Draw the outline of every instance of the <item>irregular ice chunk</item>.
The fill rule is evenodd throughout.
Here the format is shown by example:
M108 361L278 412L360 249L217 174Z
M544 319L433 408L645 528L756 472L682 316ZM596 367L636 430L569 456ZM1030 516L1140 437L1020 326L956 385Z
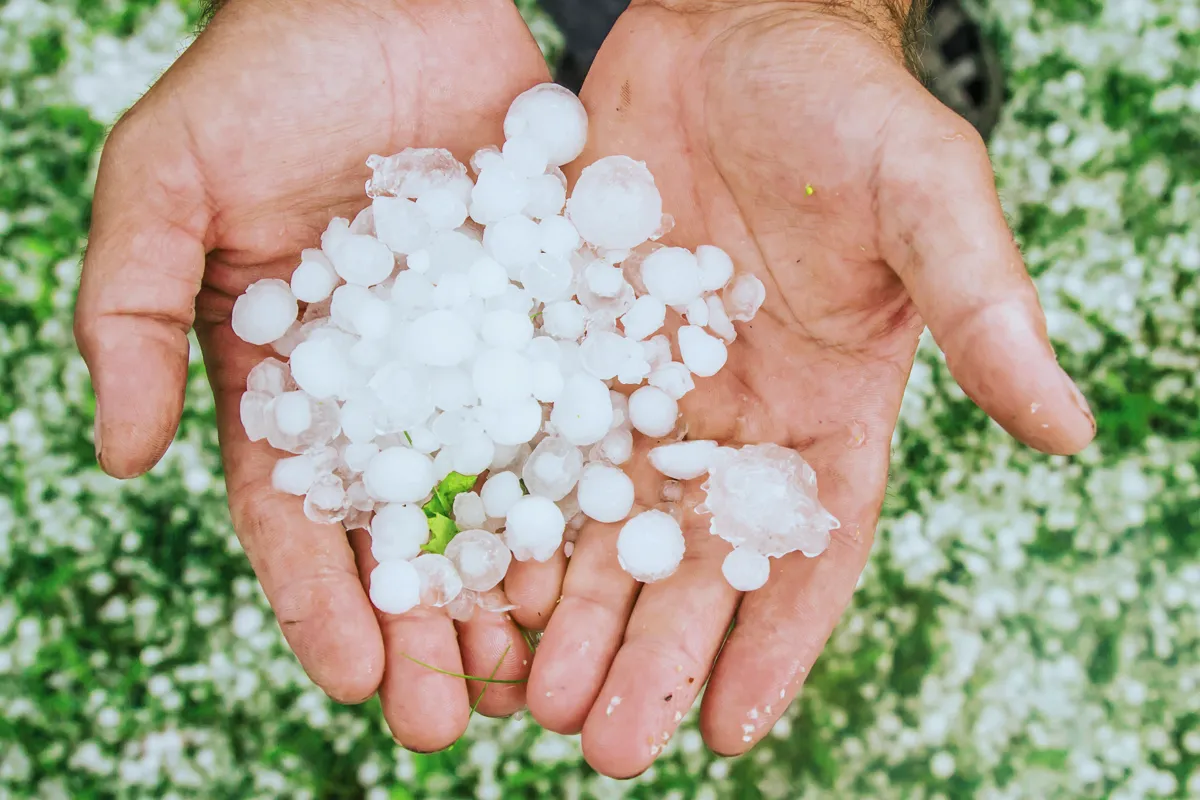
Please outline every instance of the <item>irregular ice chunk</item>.
M599 443L597 454L600 458L615 465L626 463L632 455L633 439L631 431L624 429L617 429L609 432Z
M442 607L453 601L463 590L462 580L452 562L442 554L424 553L410 562L420 577L420 603L428 607Z
M724 305L720 297L714 294L707 297L706 302L708 309L708 320L707 325L710 330L727 344L732 343L737 337L736 331L726 312Z
M623 249L636 247L654 235L662 220L662 201L652 175L643 163L624 156L610 156L596 161L583 170L567 203L567 215L585 240L600 248Z
M765 286L757 276L747 273L737 277L724 293L724 302L731 321L749 321L753 319L765 300L766 294Z
M472 184L464 165L457 161L449 151L441 148L408 148L400 153L386 157L371 155L366 163L373 173L366 186L367 195L373 198L386 195L417 200L430 191L441 189L448 190L463 203L468 202Z
M427 246L432 236L432 229L424 212L411 200L399 197L380 196L375 198L373 206L377 237L394 253L405 255L415 252Z
M383 562L371 572L369 582L369 594L372 604L384 614L401 614L420 604L421 588L420 576L414 566L406 560Z
M538 495L529 495L520 498L512 505L506 517L505 540L513 555L519 561L533 560L543 562L551 558L562 542L565 525L563 513L552 499Z
M634 501L634 487L631 479L621 469L603 464L593 463L585 467L579 479L578 490L578 500L581 511L589 517L600 522L613 523L625 518L631 511Z
M706 507L711 514L710 531L737 547L747 547L764 555L776 557L798 550L814 555L824 551L828 544L830 531L841 525L818 501L816 473L797 452L774 444L746 445L740 449L720 448L714 452L709 465L709 477L702 487L707 493Z
M717 448L717 442L709 440L691 440L674 443L653 448L649 454L650 463L659 472L668 477L679 480L691 480L706 473L713 455Z
M660 510L650 510L641 513L626 522L618 536L617 544L618 560L623 569L636 579L648 583L663 579L674 573L681 562L685 549L685 542L679 523L670 515Z
M483 525L487 517L482 500L479 494L475 492L465 492L457 495L454 500L452 512L455 523L461 529L476 529Z
M271 396L263 392L247 391L242 396L240 400L240 419L248 438L253 443L267 438L270 428L268 424L267 409L272 400Z
M504 121L504 136L509 140L528 137L540 142L550 165L560 166L574 160L582 151L587 138L588 122L587 114L580 100L570 90L553 83L543 83L523 92L511 104Z
M770 563L768 557L746 547L739 547L731 551L723 561L722 570L724 576L732 588L738 591L746 592L753 591L763 586L769 577L770 569Z
M450 559L458 571L465 588L480 592L490 590L502 580L512 559L512 554L508 547L495 535L484 530L466 530L460 532L451 539L445 550L446 557Z
M235 301L232 313L232 326L236 335L244 341L256 345L264 345L281 338L296 320L298 305L287 282L275 279L264 279L251 284L243 294Z
M627 338L634 341L642 341L657 331L664 325L666 308L662 301L650 295L643 295L635 300L631 308L620 319Z
M691 372L700 377L709 377L716 374L726 363L728 355L726 345L720 340L712 336L698 326L688 325L680 328L677 335L682 360Z
M672 398L678 400L694 389L695 385L691 372L684 364L672 361L653 370L649 375L648 381L650 385L661 389Z

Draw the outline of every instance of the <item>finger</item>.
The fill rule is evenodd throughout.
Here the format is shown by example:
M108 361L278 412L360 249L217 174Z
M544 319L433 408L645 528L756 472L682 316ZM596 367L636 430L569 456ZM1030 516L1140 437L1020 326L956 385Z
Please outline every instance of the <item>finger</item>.
M964 390L985 411L1017 438L1045 452L1068 454L1080 451L1094 438L1095 420L1074 383L1057 364L1036 292L1007 225L995 189L992 168L982 141L969 124L928 98L928 104L899 106L887 129L877 189L882 254L896 270L946 356L948 367Z
M247 373L265 354L263 350L238 341L227 323L218 327L199 330L215 395L218 426L231 512L235 529L292 650L315 683L337 701L360 702L375 692L384 672L383 646L377 621L359 579L354 558L342 526L312 523L303 513L302 499L274 491L270 474L280 453L264 442L250 443L241 425L239 407Z
M505 592L510 602L518 607L510 612L513 620L528 629L538 631L544 630L560 598L563 579L566 573L567 561L561 546L547 562L525 561L513 561L504 580Z
M617 562L616 541L622 525L590 522L581 530L566 571L562 597L539 644L530 677L527 700L531 713L540 725L556 733L572 734L581 731L589 710L598 696L606 674L619 647L639 585Z
M433 752L450 746L466 731L469 715L469 704L465 681L452 675L464 674L455 626L443 610L419 607L400 615L377 613L387 660L379 693L384 718L396 741L404 747L417 752ZM377 564L370 551L370 537L366 530L359 529L350 533L364 587L368 585L370 572Z
M463 674L500 681L526 681L531 667L532 654L528 643L506 613L490 612L479 608L469 621L456 624L463 663ZM526 684L487 683L480 681L467 681L467 687L470 701L479 713L493 717L499 717L511 715L525 706Z
M175 126L156 122L153 130L143 121L157 113L150 95L117 125L104 148L97 178L91 224L75 316L75 337L90 372L96 397L96 452L102 468L118 478L140 475L158 461L175 435L182 409L188 357L187 333L192 326L195 295L199 290L205 254L203 239L209 223L202 186L185 145Z
M683 562L672 577L645 586L639 594L625 636L597 700L590 711L583 729L582 746L586 761L599 772L613 778L628 778L646 770L665 746L702 687L731 621L740 596L721 575L722 561L731 549L725 541L708 533L707 520L687 512L687 548Z
M868 556L886 481L887 458L886 445L836 454L836 443L826 449L834 458L805 453L817 470L821 502L840 519L842 527L834 531L827 551L811 559L798 552L772 561L771 577L763 588L743 596L735 624L716 662L702 705L699 725L711 750L727 756L745 752L765 736L792 701L847 606Z

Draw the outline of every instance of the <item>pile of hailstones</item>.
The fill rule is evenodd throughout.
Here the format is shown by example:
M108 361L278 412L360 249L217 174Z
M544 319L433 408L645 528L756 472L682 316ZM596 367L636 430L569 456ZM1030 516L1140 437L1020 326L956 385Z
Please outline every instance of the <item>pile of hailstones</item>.
M444 149L411 149L390 157L371 156L367 193L373 202L351 222L335 218L321 237L321 249L305 250L290 280L259 280L237 299L231 320L237 336L254 345L270 344L289 364L270 357L252 369L240 409L248 438L297 455L279 460L271 478L277 491L304 496L304 512L313 521L369 530L377 567L370 576L370 599L385 613L402 613L417 605L446 606L455 619L466 619L476 607L505 609L500 583L512 559L546 561L562 546L568 556L584 519L624 524L616 543L620 565L641 582L672 575L684 555L680 482L708 476L698 513L711 513L710 530L735 545L722 570L732 587L749 592L767 581L770 555L822 552L837 521L817 503L815 474L797 453L770 444L731 449L710 441L680 441L678 400L725 365L736 321L750 321L765 298L764 284L752 274L736 275L731 257L715 246L692 251L653 243L669 227L653 177L644 164L620 155L603 158L584 169L568 201L562 166L579 156L586 142L587 113L572 92L548 83L519 95L504 120L505 146L475 152L469 171ZM458 531L440 553L426 552L431 530L422 506L445 475L486 476L479 490L457 495L451 511ZM656 508L635 508L633 483L622 469L634 451L634 432L668 442L649 451L650 463L667 478ZM671 337L663 332L670 311L685 321Z

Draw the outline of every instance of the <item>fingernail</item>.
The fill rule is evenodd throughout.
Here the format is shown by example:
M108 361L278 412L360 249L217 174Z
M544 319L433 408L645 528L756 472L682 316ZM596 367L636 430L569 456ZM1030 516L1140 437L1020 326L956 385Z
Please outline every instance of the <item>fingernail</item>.
M102 438L100 408L97 402L95 407L93 433L95 454L97 462L100 462L102 447Z
M1073 381L1070 384L1071 393L1076 405L1079 409L1089 420L1093 434L1096 430L1096 423L1094 415L1086 399Z

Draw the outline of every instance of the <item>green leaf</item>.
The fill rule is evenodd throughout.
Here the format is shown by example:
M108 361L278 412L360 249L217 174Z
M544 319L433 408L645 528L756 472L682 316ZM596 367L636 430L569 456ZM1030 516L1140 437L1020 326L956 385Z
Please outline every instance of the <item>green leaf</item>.
M477 480L477 476L470 476L461 474L456 472L451 472L439 483L436 492L448 498L448 503L452 505L453 499L459 494L471 491L474 487Z
M429 542L422 549L429 553L443 554L448 544L458 532L456 524L448 516L441 514L434 514L430 515L428 510L425 511L429 519L431 535Z

